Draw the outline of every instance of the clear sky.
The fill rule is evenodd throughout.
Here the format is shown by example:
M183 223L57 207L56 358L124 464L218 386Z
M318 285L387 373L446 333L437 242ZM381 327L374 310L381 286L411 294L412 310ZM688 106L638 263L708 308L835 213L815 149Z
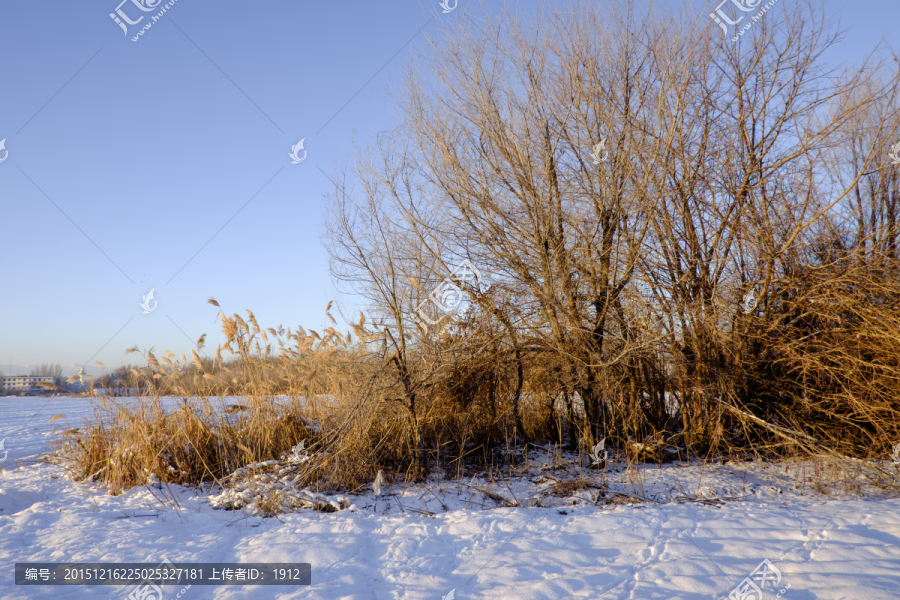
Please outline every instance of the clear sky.
M186 354L201 333L206 333L209 356L221 339L216 322L217 309L205 303L213 295L227 314L251 308L263 326L324 327L324 307L332 298L350 306L353 299L337 297L329 275L327 256L321 244L323 204L334 169L352 158L354 141L365 146L375 133L397 125L390 90L397 89L411 54L443 20L464 18L479 11L474 2L463 0L446 15L437 0L395 0L384 2L177 0L135 43L132 39L169 1L127 0L118 7L132 21L127 36L111 17L120 0L0 2L0 139L5 138L0 179L0 373L21 373L43 362L63 363L68 374L99 359L108 369L136 359L123 354L131 345ZM881 37L900 48L900 5L894 0L863 1L825 0L825 7L850 30L840 52L853 61ZM303 137L306 159L295 165L287 154ZM155 310L145 315L139 303L154 287ZM712 3L692 0L686 6L702 15ZM779 0L768 16L777 18L779 6L796 0ZM512 2L529 11L534 2ZM135 5L156 7L145 13Z

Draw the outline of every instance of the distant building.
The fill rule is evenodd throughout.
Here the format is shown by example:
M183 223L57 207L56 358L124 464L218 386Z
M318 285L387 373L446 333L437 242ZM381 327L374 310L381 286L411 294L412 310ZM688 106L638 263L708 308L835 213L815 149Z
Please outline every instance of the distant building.
M81 367L78 372L65 383L63 387L68 391L72 392L81 393L87 391L89 386L85 381L85 376L87 375L83 367Z
M3 394L8 395L39 394L54 390L58 387L59 383L58 378L51 376L23 376L7 376L3 377L1 390ZM48 385L53 387L51 388L45 387ZM46 386L41 386L42 382Z

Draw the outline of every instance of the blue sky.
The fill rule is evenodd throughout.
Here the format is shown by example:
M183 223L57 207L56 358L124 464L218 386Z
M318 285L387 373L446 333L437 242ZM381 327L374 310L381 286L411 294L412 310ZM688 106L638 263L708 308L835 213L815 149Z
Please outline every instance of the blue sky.
M166 2L146 14L128 0L120 8L131 19L146 17L126 35L110 17L120 0L69 2L0 2L0 39L5 52L0 68L0 136L9 154L0 169L0 373L21 372L44 361L62 363L70 374L81 364L101 360L109 369L129 361L123 351L130 346L187 353L201 333L208 333L207 353L219 340L215 308L205 302L213 295L228 314L250 307L263 326L324 327L324 307L332 298L351 306L353 299L337 297L321 242L323 204L334 168L352 159L354 141L365 146L375 133L397 125L390 89L397 89L411 53L442 20L459 19L476 4L460 0L457 10L444 15L438 1L338 2L178 0L136 43L130 39ZM900 5L886 1L859 3L828 0L824 5L851 30L841 51L852 60L882 36L899 48ZM295 166L287 153L303 137L307 158ZM157 304L152 313L142 315L141 298L153 287ZM706 11L708 2L690 2L693 10Z

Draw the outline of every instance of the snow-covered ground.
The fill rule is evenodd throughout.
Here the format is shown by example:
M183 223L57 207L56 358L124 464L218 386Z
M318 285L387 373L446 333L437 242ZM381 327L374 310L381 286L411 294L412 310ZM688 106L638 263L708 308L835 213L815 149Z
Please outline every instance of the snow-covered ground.
M127 598L130 588L102 586L64 587L18 587L13 584L13 563L28 561L91 562L311 562L312 586L194 586L181 593L180 600L256 598L369 598L440 599L444 597L508 599L605 598L612 600L725 598L766 559L778 573L778 586L765 586L763 597L797 600L900 599L900 501L869 492L864 500L837 490L829 498L813 492L807 465L753 464L647 466L633 471L613 463L603 472L585 470L569 455L532 450L512 481L495 470L461 481L435 481L415 486L385 483L378 498L372 492L344 497L348 509L330 513L304 510L267 519L241 510L215 510L210 498L222 498L221 490L142 487L112 498L96 486L71 482L60 466L36 460L50 451L51 428L74 427L93 410L89 400L74 398L0 398L0 437L9 453L0 470L0 598ZM167 600L174 598L182 588L168 588ZM67 418L48 423L58 413Z

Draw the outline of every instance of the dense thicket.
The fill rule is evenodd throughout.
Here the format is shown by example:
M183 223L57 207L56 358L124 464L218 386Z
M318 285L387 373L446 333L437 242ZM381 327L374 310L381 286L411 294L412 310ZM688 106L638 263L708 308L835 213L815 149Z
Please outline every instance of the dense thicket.
M463 406L482 406L485 415L507 427L483 432L484 441L547 436L572 444L606 438L620 445L661 435L697 454L744 448L824 450L861 456L883 451L896 438L900 372L900 316L897 244L898 169L890 154L898 138L897 63L872 56L860 65L830 65L826 60L839 38L813 4L793 4L766 16L735 44L717 29L674 14L635 15L628 7L618 11L578 3L533 19L501 18L467 22L443 37L437 51L415 63L403 95L403 125L369 149L336 188L330 215L329 246L336 276L367 297L385 333L385 348L409 408L439 397ZM471 303L464 319L445 328L416 329L417 310L463 260L477 268L480 280L456 281ZM545 406L543 427L530 432L521 421L522 402Z

